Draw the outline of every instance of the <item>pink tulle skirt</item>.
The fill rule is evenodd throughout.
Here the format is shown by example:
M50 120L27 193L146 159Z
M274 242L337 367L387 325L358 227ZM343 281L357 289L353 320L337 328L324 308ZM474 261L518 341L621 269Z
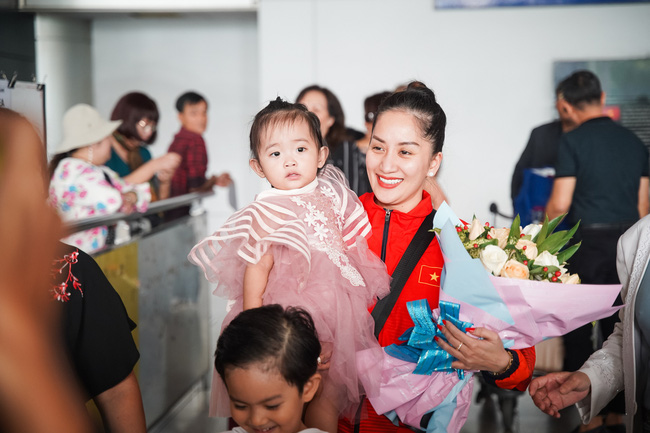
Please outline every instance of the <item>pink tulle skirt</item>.
M379 384L367 383L363 389L357 375L356 358L357 352L380 347L374 335L374 322L368 311L378 298L386 295L389 291L390 278L382 261L368 249L365 239L359 236L355 246L346 252L351 265L363 278L364 285L356 286L343 276L341 270L324 251L311 250L311 259L308 263L303 255L284 247L270 246L269 251L274 255L274 263L263 299L265 305L273 304L301 307L308 311L313 318L323 349L331 349L330 367L323 382L323 395L335 403L342 415L353 416L362 395L376 395L379 391ZM215 294L235 300L223 323L223 330L242 309L243 304L242 293L244 269L247 263L234 252L230 255L226 250L231 246L225 246L218 256L229 259L219 264L217 272L220 276ZM229 400L223 383L215 370L214 374L210 410L210 416L230 416ZM375 363L369 362L367 374L380 376L383 354L378 349Z

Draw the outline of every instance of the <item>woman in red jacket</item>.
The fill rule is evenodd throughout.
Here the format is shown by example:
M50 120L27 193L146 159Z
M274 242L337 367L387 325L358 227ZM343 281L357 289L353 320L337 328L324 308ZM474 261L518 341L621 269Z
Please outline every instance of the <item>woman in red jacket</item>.
M435 176L441 164L446 121L445 113L436 101L434 93L420 82L413 82L406 90L389 96L379 107L367 156L367 169L372 191L360 198L367 212L373 231L368 246L386 262L388 272L392 274L422 222L433 210L431 197L423 188L425 178ZM479 339L468 336L450 324L443 331L450 344L440 341L440 345L457 359L451 366L458 369L481 370L484 380L501 388L525 390L532 376L535 359L534 348L519 350L504 349L503 344L495 332L479 327L470 332ZM444 262L438 242L435 238L425 251L406 282L379 335L379 343L384 347L398 342L398 337L414 325L406 308L407 302L426 298L433 309L438 305L441 272ZM360 424L352 425L355 421L341 420L339 432L404 432L413 430L402 425L396 426L385 416L377 414L366 400L367 416L361 416Z

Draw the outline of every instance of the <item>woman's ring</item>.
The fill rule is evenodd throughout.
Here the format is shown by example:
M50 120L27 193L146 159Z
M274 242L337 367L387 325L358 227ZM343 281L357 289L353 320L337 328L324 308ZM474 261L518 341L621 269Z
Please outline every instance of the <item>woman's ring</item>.
M459 351L460 351L460 350L463 345L462 341L456 350Z

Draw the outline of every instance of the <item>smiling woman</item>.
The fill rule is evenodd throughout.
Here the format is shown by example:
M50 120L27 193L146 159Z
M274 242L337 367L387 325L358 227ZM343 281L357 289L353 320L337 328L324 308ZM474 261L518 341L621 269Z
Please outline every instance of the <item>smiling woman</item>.
M412 82L405 91L395 93L385 99L379 107L366 160L368 174L373 192L364 195L360 198L368 215L373 230L367 246L385 261L388 271L393 277L390 294L386 299L393 299L392 305L382 299L380 308L374 307L375 332L382 347L399 342L399 338L414 325L406 306L407 302L426 298L432 308L438 307L440 279L428 277L440 274L445 261L436 238L430 241L417 234L420 227L431 228L434 211L430 195L424 189L425 179L434 177L440 166L445 135L446 115L436 100L434 93L420 82ZM442 330L451 345L441 342L441 346L456 358L452 366L459 369L482 370L485 380L502 388L524 390L531 378L535 359L533 348L511 351L504 348L496 333L480 327L467 331L474 336L469 336L450 325ZM368 419L342 420L339 425L339 432L407 432L413 429L402 424L396 426L385 416L377 414L370 403L366 403ZM407 275L401 275L396 267L405 268L403 257L410 257L416 262ZM420 255L412 254L412 244L428 242L428 246ZM419 424L426 430L428 421L425 416ZM352 423L358 424L358 429L353 428Z

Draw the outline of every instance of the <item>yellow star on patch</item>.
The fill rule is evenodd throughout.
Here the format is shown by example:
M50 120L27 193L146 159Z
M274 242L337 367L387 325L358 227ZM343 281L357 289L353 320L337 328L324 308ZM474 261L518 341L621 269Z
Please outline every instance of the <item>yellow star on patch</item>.
M432 274L430 274L431 278L432 281L436 281L437 282L439 277L435 272Z

